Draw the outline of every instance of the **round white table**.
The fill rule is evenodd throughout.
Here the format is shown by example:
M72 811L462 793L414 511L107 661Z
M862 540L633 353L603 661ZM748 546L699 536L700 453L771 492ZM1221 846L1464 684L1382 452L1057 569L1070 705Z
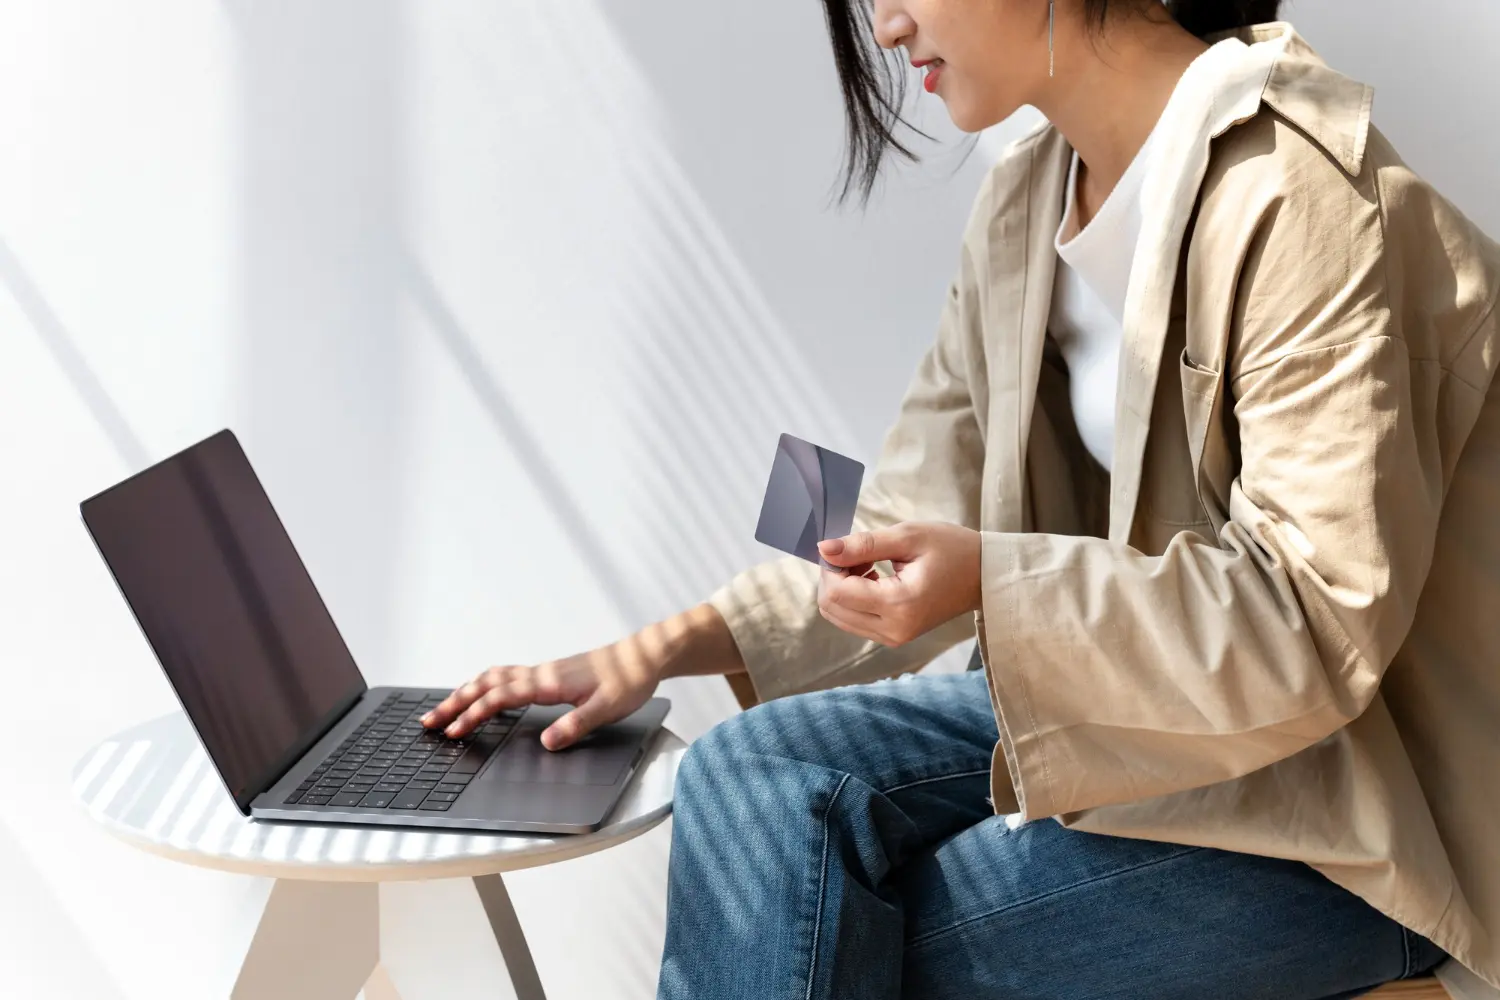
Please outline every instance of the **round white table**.
M104 829L138 848L193 865L276 879L232 993L233 1000L326 1000L354 996L363 987L366 1000L422 1000L460 996L482 982L492 990L508 975L518 1000L543 1000L542 987L501 873L577 858L627 841L658 825L670 812L676 771L687 744L666 728L657 733L628 789L600 831L576 835L471 833L251 820L238 811L183 714L175 712L130 729L92 748L73 769L73 794ZM432 943L452 942L463 954L433 955ZM412 938L428 942L413 954Z

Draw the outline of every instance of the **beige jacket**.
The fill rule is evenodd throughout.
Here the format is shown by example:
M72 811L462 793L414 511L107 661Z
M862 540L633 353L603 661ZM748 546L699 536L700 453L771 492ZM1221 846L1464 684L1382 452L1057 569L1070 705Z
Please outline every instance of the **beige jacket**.
M1207 54L1219 81L1210 93L1178 91L1167 110L1127 304L1111 478L1083 449L1071 416L1065 369L1046 328L1070 147L1048 126L1019 141L986 177L973 209L935 343L920 364L861 498L856 527L941 519L981 530L983 608L896 649L844 634L818 615L815 567L788 557L746 571L709 599L730 624L759 699L895 676L978 634L999 731L990 783L996 812L1056 818L1076 829L1300 859L1437 944L1492 984L1500 985L1500 400L1493 374L1500 363L1500 250L1408 168L1370 122L1371 89L1330 70L1287 24L1273 23L1220 42Z

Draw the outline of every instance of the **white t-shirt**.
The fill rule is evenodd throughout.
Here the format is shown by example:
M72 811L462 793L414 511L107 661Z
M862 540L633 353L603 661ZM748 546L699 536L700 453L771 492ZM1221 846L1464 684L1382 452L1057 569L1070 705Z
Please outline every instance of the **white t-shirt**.
M1060 347L1069 371L1071 405L1083 444L1105 469L1111 469L1117 373L1123 330L1125 301L1141 223L1141 194L1150 166L1150 152L1156 133L1154 129L1098 212L1080 232L1077 223L1076 191L1079 160L1075 151L1068 178L1065 210L1054 244L1059 257L1054 283L1049 330Z

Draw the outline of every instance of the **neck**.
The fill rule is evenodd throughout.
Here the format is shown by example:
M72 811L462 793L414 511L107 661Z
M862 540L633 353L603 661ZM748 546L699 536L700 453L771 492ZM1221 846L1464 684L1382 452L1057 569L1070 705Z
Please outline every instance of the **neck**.
M1102 36L1079 22L1064 25L1059 17L1055 77L1043 80L1043 88L1031 103L1053 123L1075 149L1093 184L1106 191L1114 187L1151 133L1184 70L1208 46L1162 14L1150 17L1134 17L1111 23Z

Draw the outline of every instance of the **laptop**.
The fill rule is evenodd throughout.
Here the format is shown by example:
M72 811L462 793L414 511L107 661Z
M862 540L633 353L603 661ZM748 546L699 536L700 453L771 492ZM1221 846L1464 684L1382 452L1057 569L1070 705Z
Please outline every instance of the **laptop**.
M587 833L600 828L627 786L669 710L669 699L654 697L630 716L599 728L567 749L549 752L538 740L544 728L572 707L531 705L503 711L462 740L423 728L419 718L449 694L447 689L368 686L234 433L226 429L81 503L82 519L234 802L245 815L268 820L547 833Z

